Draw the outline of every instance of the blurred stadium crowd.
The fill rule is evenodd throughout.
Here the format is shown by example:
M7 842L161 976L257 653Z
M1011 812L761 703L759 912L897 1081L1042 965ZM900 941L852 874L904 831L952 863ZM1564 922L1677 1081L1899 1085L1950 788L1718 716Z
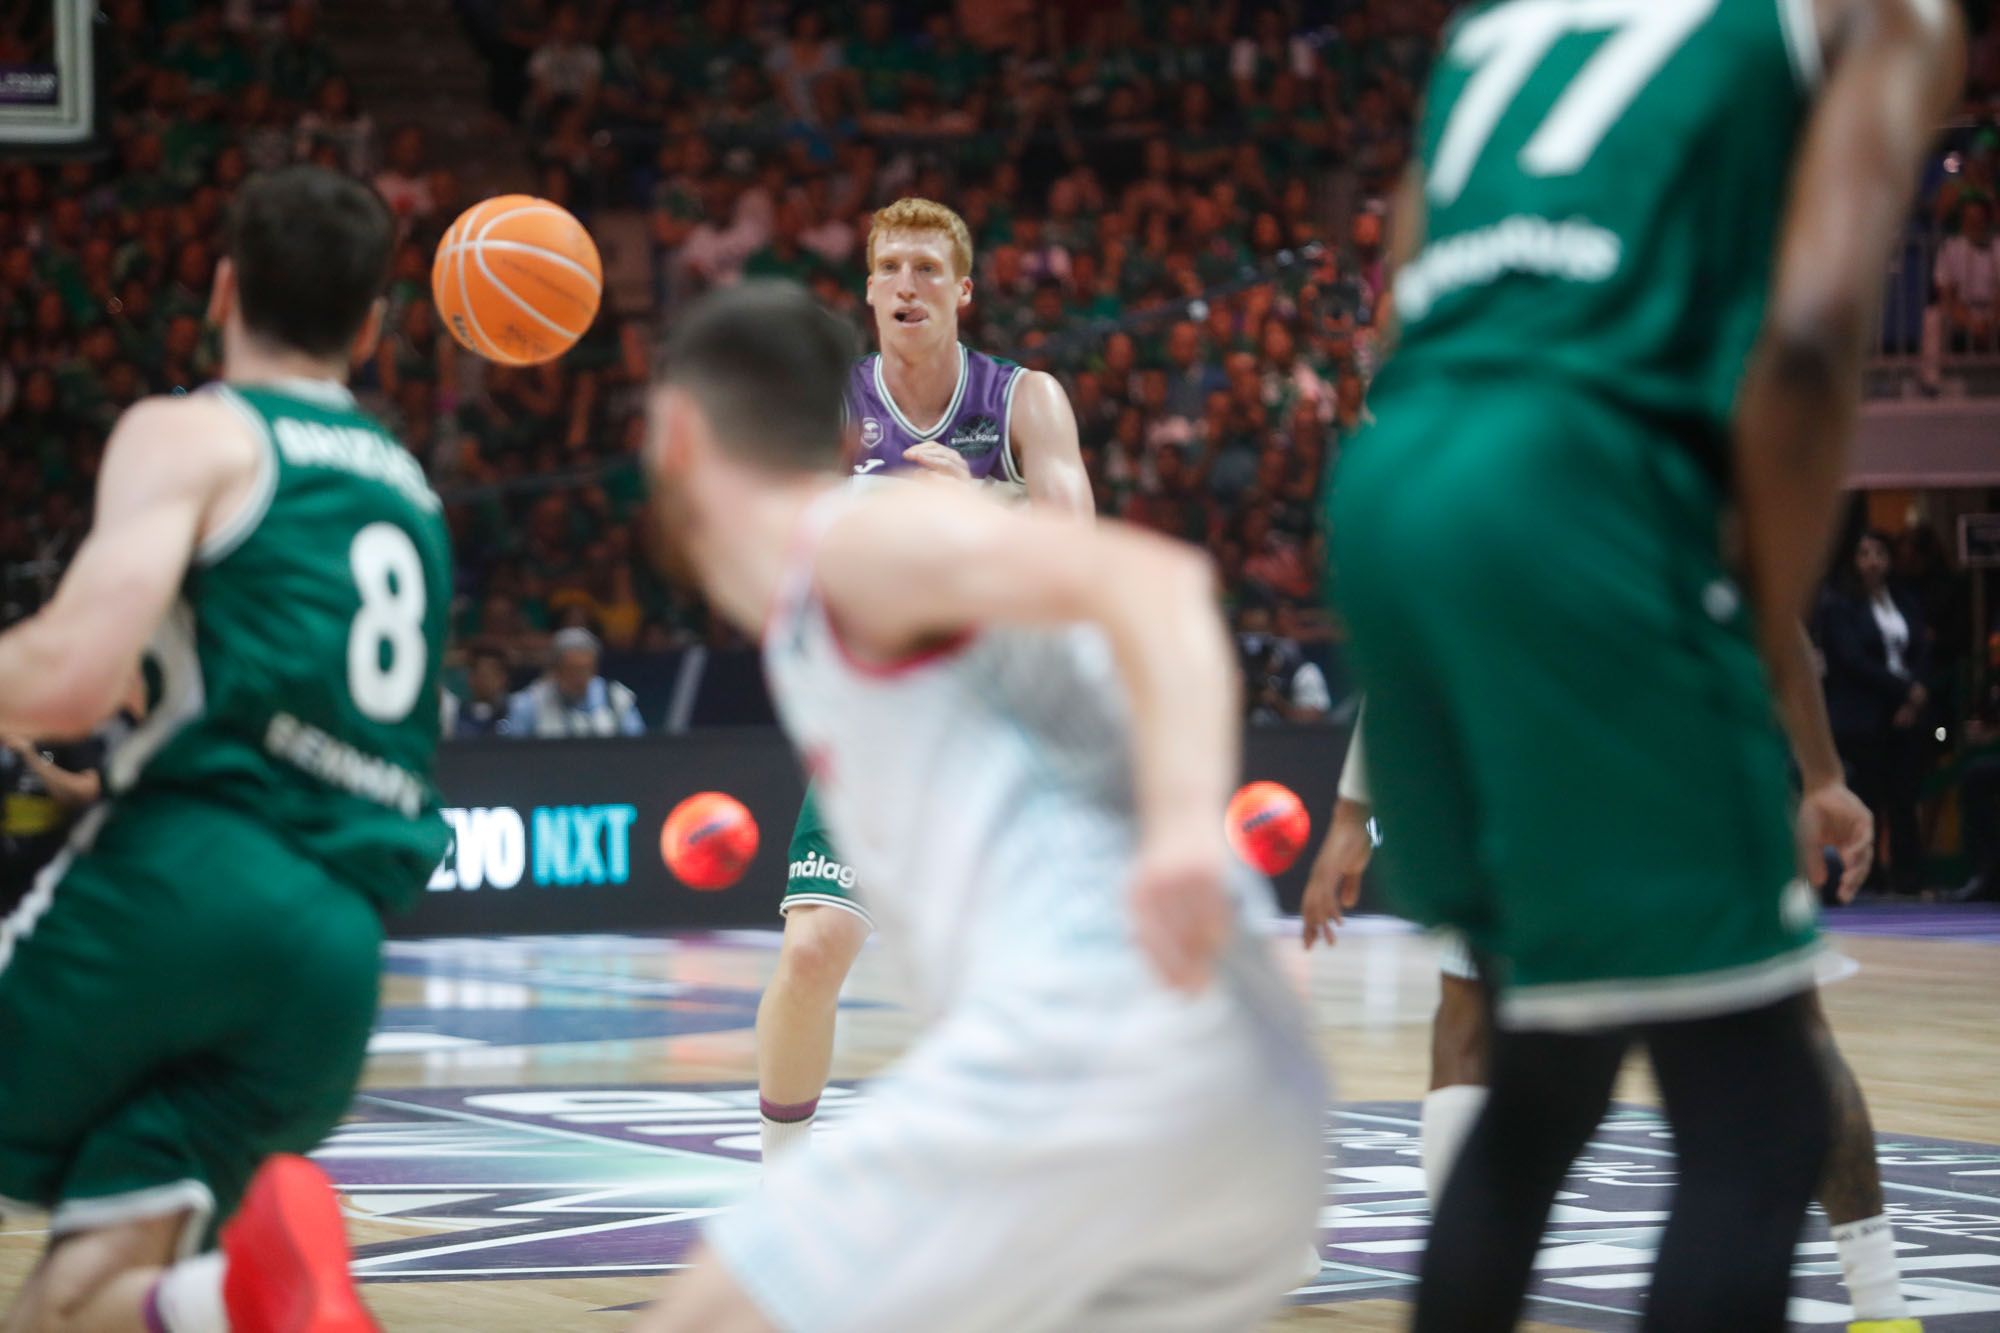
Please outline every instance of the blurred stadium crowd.
M1444 4L1170 6L1142 22L1140 6L1081 4L1018 22L996 5L921 14L865 3L836 34L814 8L464 2L465 27L490 62L494 105L529 130L539 191L580 213L639 208L648 216L661 304L746 274L793 276L863 325L859 253L870 208L906 192L945 198L971 222L981 251L968 340L1062 375L1072 392L1096 489L1106 510L1211 545L1236 598L1317 637L1314 502L1330 449L1358 422L1382 272L1379 194L1401 166L1416 91ZM112 126L110 155L0 172L0 411L9 511L0 517L0 554L15 612L29 606L82 536L101 442L117 412L143 393L193 389L214 373L216 347L202 320L228 192L250 170L307 159L368 176L406 223L390 296L389 337L356 378L451 498L460 559L459 640L497 649L518 672L542 663L555 630L586 625L616 654L728 643L697 606L651 576L633 518L640 488L632 462L647 355L642 321L611 313L557 366L504 371L462 355L441 331L426 291L431 248L467 198L453 172L431 167L422 129L378 126L356 99L310 3L280 8L114 0L105 31ZM1335 164L1356 173L1358 209L1328 196Z
M1210 547L1224 573L1259 720L1304 720L1335 712L1345 692L1316 586L1318 492L1330 461L1361 419L1383 289L1384 201L1405 160L1417 93L1449 5L1442 0L1280 0L865 3L845 9L734 0L687 4L456 0L460 32L483 59L496 140L532 188L585 218L643 218L643 299L611 301L588 337L560 364L509 371L462 354L441 330L427 290L435 240L472 195L417 126L374 121L311 3L107 0L99 39L110 129L100 157L0 165L0 476L0 620L33 607L83 533L101 442L117 413L141 394L192 389L215 373L215 344L202 324L224 206L246 172L303 159L368 177L404 221L383 347L357 374L357 389L396 426L448 499L458 550L456 726L507 730L511 691L551 666L558 631L588 628L643 727L735 717L674 697L690 672L750 651L650 571L634 460L651 324L699 290L749 274L794 277L863 327L861 249L871 208L905 193L942 198L966 215L979 249L967 341L1058 374L1069 388L1101 508ZM2000 305L2000 246L1976 206L1993 198L2000 45L1982 0L1966 108L1927 185L1920 226L1956 232L1940 337L1955 347L1991 334ZM576 730L630 730L599 713ZM754 685L738 711L759 716Z

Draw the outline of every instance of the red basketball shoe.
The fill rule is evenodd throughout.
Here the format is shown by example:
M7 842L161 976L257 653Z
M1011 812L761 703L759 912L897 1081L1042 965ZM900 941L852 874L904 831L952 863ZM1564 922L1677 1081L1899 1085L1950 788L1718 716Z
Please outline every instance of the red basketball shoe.
M350 1274L350 1254L337 1199L327 1175L304 1157L280 1155L269 1158L256 1174L238 1212L221 1231L221 1247L226 1258L222 1295L233 1333L380 1333L379 1326L362 1305Z

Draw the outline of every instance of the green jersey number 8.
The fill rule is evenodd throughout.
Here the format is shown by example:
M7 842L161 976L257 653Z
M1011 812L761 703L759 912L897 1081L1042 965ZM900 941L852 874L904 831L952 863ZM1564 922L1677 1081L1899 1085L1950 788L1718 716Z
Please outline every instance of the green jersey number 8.
M412 540L398 525L378 521L360 529L351 545L349 563L362 604L350 628L347 657L349 693L360 713L376 723L401 723L413 710L424 683L428 659L424 629L427 595L422 561Z
M1462 24L1454 38L1448 56L1456 64L1475 67L1450 110L1431 163L1427 191L1431 201L1446 206L1458 198L1501 117L1559 39L1572 32L1609 30L1613 33L1575 75L1522 148L1517 163L1528 176L1565 176L1579 171L1646 84L1716 9L1720 0L1513 0Z

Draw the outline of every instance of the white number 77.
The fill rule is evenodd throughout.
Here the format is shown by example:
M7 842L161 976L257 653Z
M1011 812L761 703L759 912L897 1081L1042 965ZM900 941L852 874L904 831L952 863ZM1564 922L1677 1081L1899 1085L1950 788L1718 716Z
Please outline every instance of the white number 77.
M1451 110L1432 162L1427 191L1432 201L1445 205L1458 198L1501 116L1557 40L1569 32L1617 30L1583 66L1522 149L1518 164L1532 176L1562 176L1579 171L1645 84L1714 11L1720 0L1514 0L1462 25L1448 55L1460 65L1477 65Z

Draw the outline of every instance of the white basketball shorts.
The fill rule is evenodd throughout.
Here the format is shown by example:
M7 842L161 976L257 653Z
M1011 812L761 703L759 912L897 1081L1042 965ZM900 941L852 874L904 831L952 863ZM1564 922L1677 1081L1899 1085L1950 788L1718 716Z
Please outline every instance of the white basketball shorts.
M1252 1329L1297 1282L1300 1255L1315 1236L1323 1192L1323 1083L1297 1011L1254 941L1244 942L1202 997L1178 997L1136 972L966 998L871 1090L871 1104L838 1129L776 1163L759 1194L713 1221L706 1236L722 1263L778 1327L790 1333L1021 1333L1072 1329L1101 1333L1221 1333Z

